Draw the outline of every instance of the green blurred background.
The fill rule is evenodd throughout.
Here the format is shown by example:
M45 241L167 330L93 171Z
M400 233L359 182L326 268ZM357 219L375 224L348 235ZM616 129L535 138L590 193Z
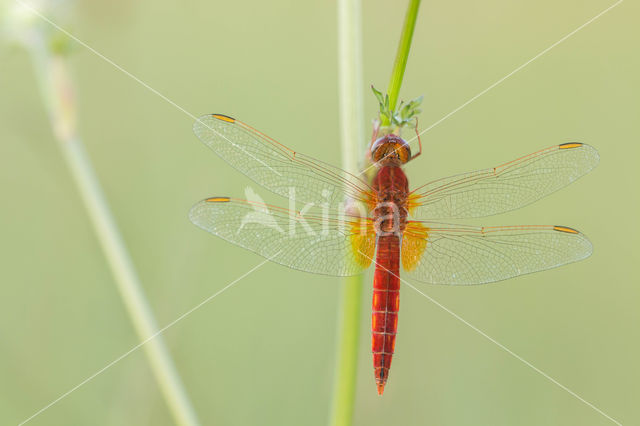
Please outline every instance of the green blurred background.
M638 118L640 113L639 6L628 0L422 136L425 154L407 168L412 183L491 166L554 144L577 140L597 146L602 157L598 169L571 186L520 211L484 220L484 224L563 224L581 229L594 241L594 255L584 262L495 284L466 288L435 287L419 284L419 288L623 424L639 424L640 372L638 248L640 211ZM20 422L138 343L100 248L48 122L28 54L5 44L0 52L0 283L0 425ZM242 119L294 149L339 165L336 3L290 1L242 2L120 1L79 3L67 29L194 115L218 111ZM215 238L192 225L186 216L191 205L208 195L242 195L249 184L268 200L286 206L286 202L257 187L203 146L191 132L192 119L79 45L71 59L78 89L80 131L140 275L159 324L165 325L262 261L260 257ZM163 333L203 425L325 425L331 399L340 279L306 274L269 263ZM396 354L384 397L377 396L370 363L370 272L363 296L355 425L605 425L613 423L409 288L403 288ZM601 0L519 2L492 0L485 2L422 2L401 98L426 95L420 126L427 127L610 5ZM31 421L29 425L173 425L142 350L138 350ZM364 83L386 88L406 3L375 0L363 2ZM378 105L366 87L366 120L373 118Z

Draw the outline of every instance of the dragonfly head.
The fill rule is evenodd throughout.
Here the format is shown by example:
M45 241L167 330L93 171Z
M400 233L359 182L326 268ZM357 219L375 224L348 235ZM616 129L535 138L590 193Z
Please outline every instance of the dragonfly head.
M409 144L404 140L398 136L392 134L388 134L378 139L372 144L371 153L373 161L382 165L400 165L404 164L411 159L411 152Z

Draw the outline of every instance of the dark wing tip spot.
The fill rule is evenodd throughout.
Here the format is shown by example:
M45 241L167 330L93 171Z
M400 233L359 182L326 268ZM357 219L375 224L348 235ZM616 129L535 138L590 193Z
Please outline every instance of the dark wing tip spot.
M234 123L236 120L233 118L223 114L211 114L211 116L217 119L231 123Z
M224 202L228 202L230 201L230 197L212 197L205 199L206 202L217 203Z
M572 228L565 226L554 226L554 230L562 232L575 234L579 234L580 232Z
M567 142L569 143L564 143L559 145L558 144L559 148L564 149L576 148L582 146L583 146L583 144L579 142Z

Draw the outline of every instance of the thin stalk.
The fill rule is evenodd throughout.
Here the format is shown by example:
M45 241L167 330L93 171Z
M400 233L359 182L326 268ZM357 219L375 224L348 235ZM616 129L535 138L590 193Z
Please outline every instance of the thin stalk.
M411 44L420 3L420 0L411 0L406 15L404 24L399 43L395 61L388 88L389 102L389 111L395 111L400 90L403 79ZM390 124L388 119L383 118L382 126L387 126Z
M363 122L364 118L362 66L361 27L361 7L360 0L338 0L338 32L339 96L340 130L343 169L357 174L359 161L364 158L365 142ZM341 289L338 324L337 353L333 397L329 424L333 426L349 426L352 422L354 408L361 309L363 281L362 275L345 278Z
M55 135L79 192L113 275L119 291L138 337L142 341L157 332L158 328L132 261L109 207L93 167L81 141L77 134L76 123L76 103L67 60L64 54L57 53L50 48L47 38L40 36L27 46L33 58L38 81ZM190 402L164 341L161 336L157 336L143 346L151 368L177 425L194 426L199 424L196 414Z
M359 339L361 306L363 283L363 275L359 275L345 278L341 288L340 316L338 326L338 352L336 374L335 378L332 410L329 424L333 426L348 426L352 424L355 401L355 393L357 373L358 345Z

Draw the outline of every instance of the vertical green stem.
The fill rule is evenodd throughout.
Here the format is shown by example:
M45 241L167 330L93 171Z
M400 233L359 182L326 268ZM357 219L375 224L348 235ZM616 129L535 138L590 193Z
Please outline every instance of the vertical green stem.
M420 0L411 0L408 7L395 61L387 93L389 96L389 111L395 111L395 110L407 62L411 44L420 3ZM386 126L390 124L385 118L381 125Z
M118 289L139 339L144 340L157 332L158 328L132 261L91 163L77 134L76 123L76 104L66 56L51 50L47 37L38 37L28 46L32 55L39 83L54 132L77 187L115 280ZM176 423L182 426L194 426L199 424L196 414L191 404L169 353L161 336L157 336L145 343L144 348L152 371L158 383Z
M360 325L360 318L363 282L362 275L344 278L341 291L341 300L339 308L340 312L338 336L338 350L336 374L334 381L334 390L331 416L328 423L332 426L350 426L352 421L355 403L355 393L357 373L358 348Z
M339 84L340 124L343 164L344 170L357 173L359 160L366 149L363 128L362 71L361 24L360 20L361 12L360 0L338 0ZM337 364L331 415L329 421L330 426L349 426L352 422L354 407L360 318L363 282L362 275L344 279L339 310ZM390 111L395 110L414 31L420 0L411 0L409 5L389 87Z
M361 10L360 0L338 0L339 108L343 169L357 174L359 161L363 158L366 146L363 124L364 114L362 85ZM337 354L333 398L329 424L333 426L349 426L352 421L354 408L357 367L363 276L360 275L346 278L341 289L338 324Z

